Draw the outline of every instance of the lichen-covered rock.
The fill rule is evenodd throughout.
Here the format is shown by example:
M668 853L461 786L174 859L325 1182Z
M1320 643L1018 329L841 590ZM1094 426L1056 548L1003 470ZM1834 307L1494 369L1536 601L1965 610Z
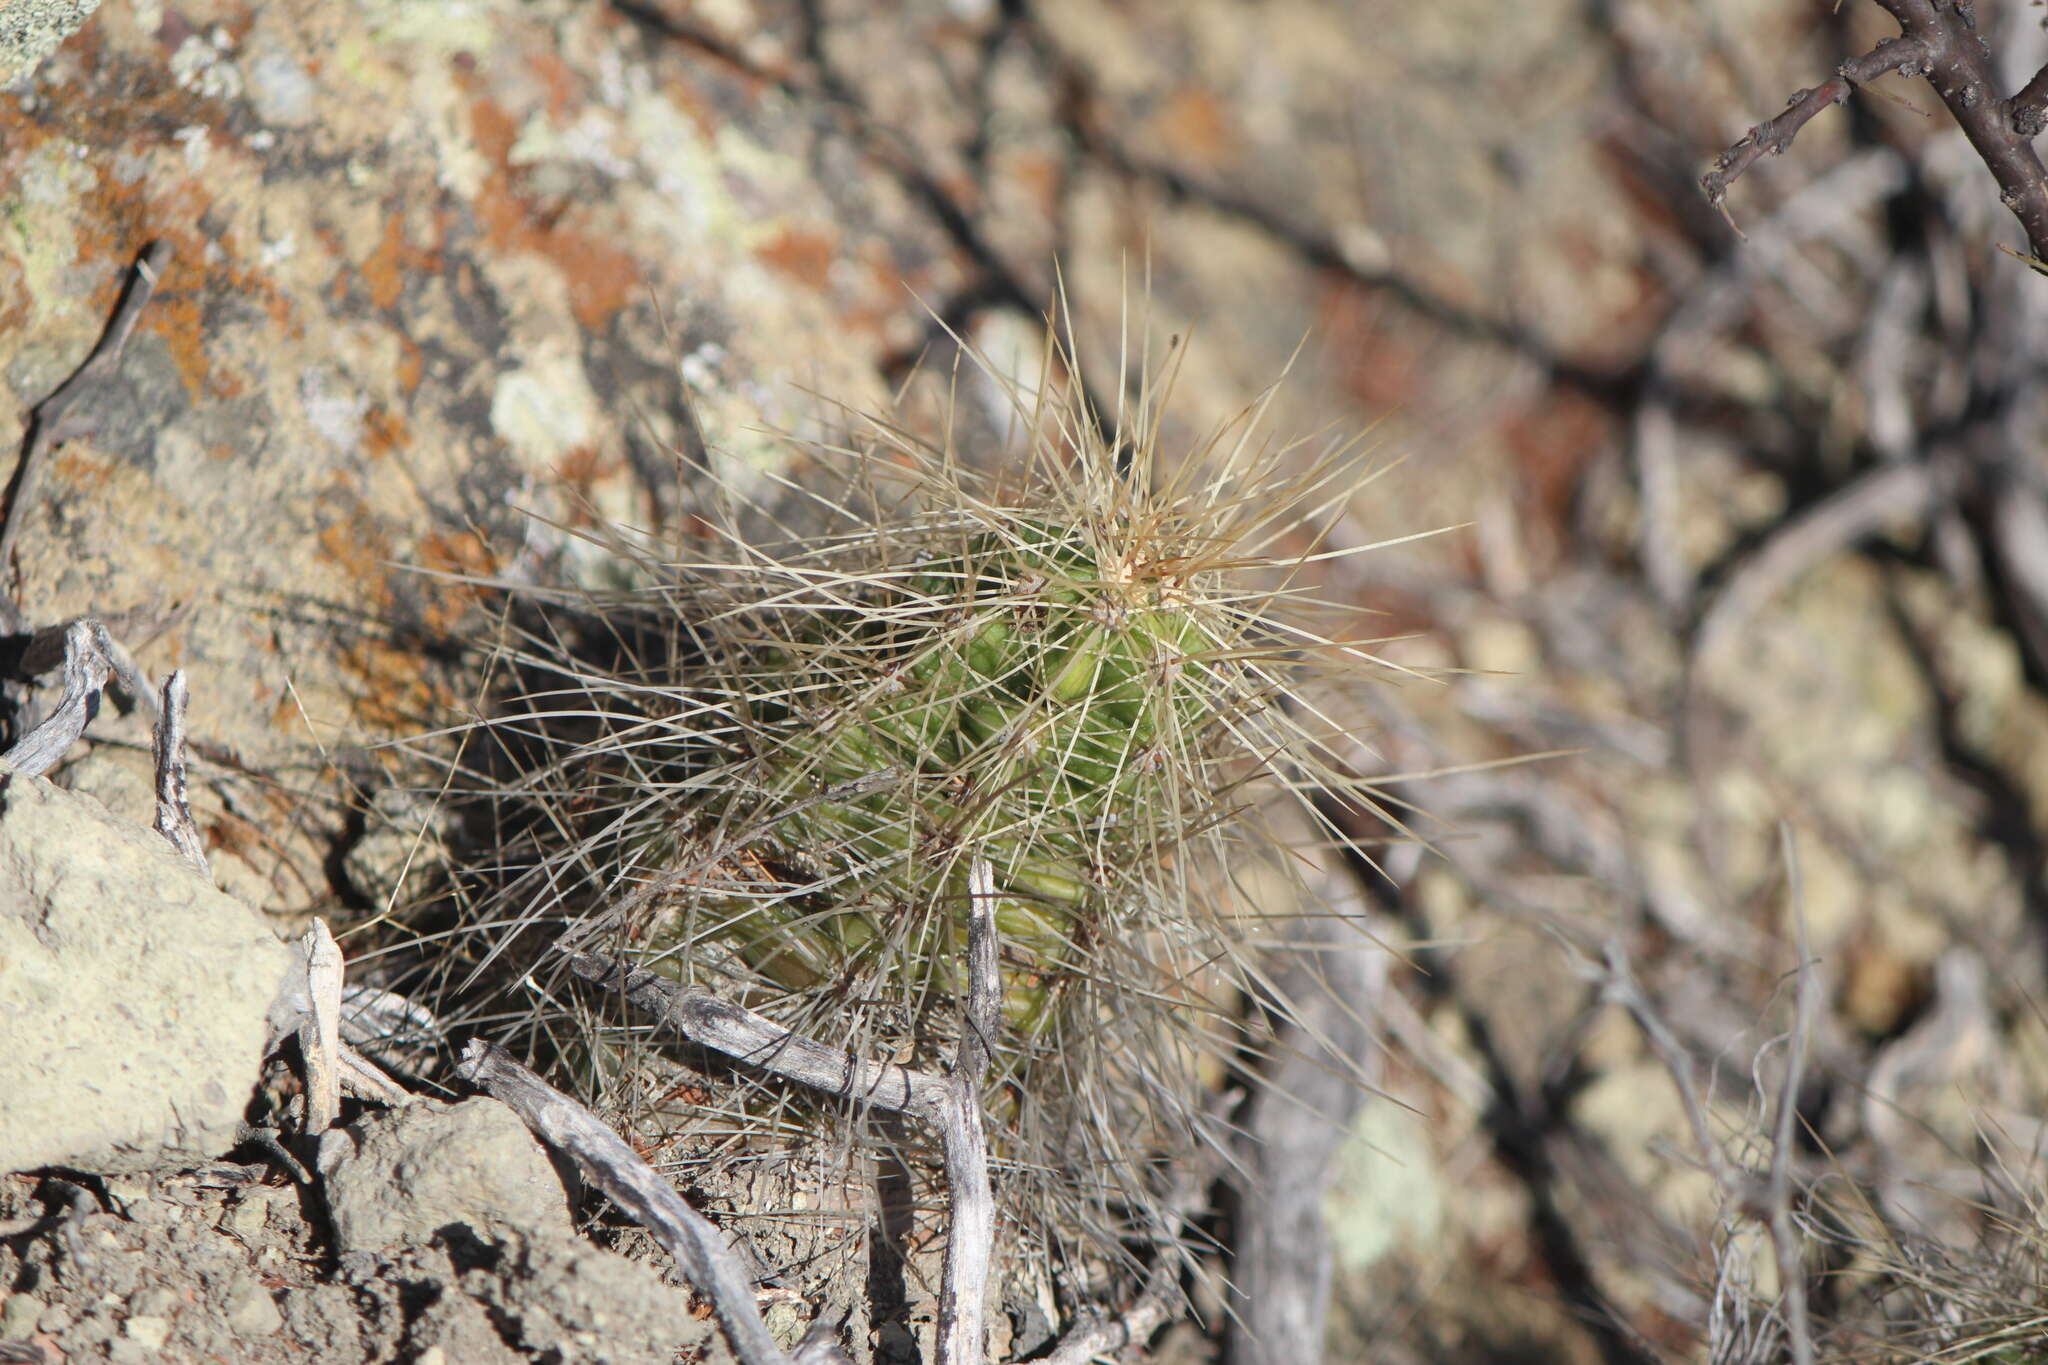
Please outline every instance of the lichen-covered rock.
M99 0L0 0L0 88L11 86L29 76L69 36L77 31L98 7Z
M0 1173L58 1164L95 1170L150 1167L168 1158L204 1159L228 1150L259 1075L268 1008L290 965L290 952L246 906L208 885L154 832L114 818L95 801L30 777L0 773L0 1097Z

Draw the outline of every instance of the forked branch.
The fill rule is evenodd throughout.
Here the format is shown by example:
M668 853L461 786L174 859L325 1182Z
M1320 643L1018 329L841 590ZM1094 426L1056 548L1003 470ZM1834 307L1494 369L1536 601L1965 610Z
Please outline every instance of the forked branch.
M1796 94L1784 112L1754 128L1719 157L1700 182L1710 202L1721 206L1729 186L1762 155L1782 153L1800 130L1819 110L1846 99L1851 88L1892 72L1926 77L1998 184L2001 202L2019 219L2035 257L2048 257L2048 173L2031 141L2048 123L2048 69L2038 74L2009 99L2000 94L1995 61L1977 30L1973 0L1874 0L1900 25L1901 33L1840 67L1832 80Z

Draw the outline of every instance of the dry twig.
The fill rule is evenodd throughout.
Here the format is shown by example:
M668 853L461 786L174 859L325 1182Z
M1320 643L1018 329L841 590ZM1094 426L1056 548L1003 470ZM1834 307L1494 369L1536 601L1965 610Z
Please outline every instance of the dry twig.
M38 777L49 771L81 736L97 711L100 697L112 669L109 646L104 628L88 617L72 622L65 633L63 696L57 708L0 756L0 763L18 773Z
M994 1206L979 1093L990 1064L991 1044L1001 1023L993 867L986 858L974 862L969 877L968 995L958 1057L948 1084L948 1099L941 1129L952 1208L940 1295L938 1356L943 1365L977 1365L985 1359L984 1315L994 1238Z
M865 1060L787 1030L763 1016L698 989L684 987L660 975L597 954L569 954L570 970L599 987L612 990L694 1043L823 1093L922 1119L939 1131L951 1200L951 1217L941 1290L938 1358L942 1365L978 1365L985 1357L983 1318L993 1246L994 1208L978 1091L1001 1018L992 865L979 859L970 871L969 991L958 1062L945 1078L894 1063Z
M1972 0L1875 0L1900 25L1901 34L1882 41L1869 52L1840 66L1834 79L1796 94L1785 112L1757 126L1721 156L1700 182L1710 202L1721 207L1729 185L1763 154L1780 154L1818 110L1846 99L1851 88L1891 72L1925 76L1998 184L2001 203L2019 219L2036 257L2048 257L2048 174L2031 141L2048 121L2048 70L2038 74L2010 99L2001 97L1992 55L1977 30Z
M163 685L153 746L156 776L156 802L155 829L210 883L212 878L203 843L189 806L185 753L184 723L187 701L186 679L182 669L171 672Z
M1799 1234L1792 1216L1791 1166L1796 1138L1799 1092L1808 1044L1815 1022L1819 1001L1808 942L1803 890L1790 827L1781 825L1780 836L1795 924L1796 972L1795 1018L1789 1042L1789 1054L1778 1098L1772 1137L1772 1156L1765 1199L1768 1226L1778 1270L1780 1292L1795 1365L1814 1365L1815 1347L1809 1313Z
M1894 71L1915 75L1926 66L1928 52L1922 44L1901 36L1886 39L1870 52L1839 67L1835 77L1818 86L1800 90L1791 97L1784 112L1753 127L1717 159L1713 169L1701 177L1701 185L1710 203L1723 210L1728 187L1763 155L1782 155L1805 124L1823 109L1845 101L1854 86L1864 85Z
M301 939L306 987L307 1009L297 1031L305 1074L305 1130L308 1140L315 1141L334 1124L339 1114L340 1067L338 1055L343 963L341 952L324 920L317 917Z
M656 1237L709 1300L743 1365L790 1365L791 1358L774 1340L754 1301L750 1276L708 1220L687 1204L627 1143L582 1106L544 1082L497 1045L478 1039L468 1045L456 1075L511 1107L550 1148L568 1153L594 1184ZM814 1354L809 1358L821 1364L830 1357Z
M1954 458L1938 458L1916 463L1884 466L1839 489L1777 528L1726 582L1702 616L1695 631L1690 665L1695 674L1727 644L1740 639L1745 628L1762 607L1799 577L1842 550L1896 522L1921 520L1933 508L1954 497L1964 471Z

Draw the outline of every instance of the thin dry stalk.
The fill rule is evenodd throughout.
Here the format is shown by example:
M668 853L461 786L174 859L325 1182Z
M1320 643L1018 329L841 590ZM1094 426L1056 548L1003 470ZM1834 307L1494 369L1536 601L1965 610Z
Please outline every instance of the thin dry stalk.
M456 1076L510 1106L551 1149L568 1153L591 1181L653 1234L711 1303L742 1365L791 1365L791 1358L772 1337L753 1298L751 1278L711 1224L685 1202L624 1140L573 1100L547 1084L495 1044L476 1039L467 1046Z

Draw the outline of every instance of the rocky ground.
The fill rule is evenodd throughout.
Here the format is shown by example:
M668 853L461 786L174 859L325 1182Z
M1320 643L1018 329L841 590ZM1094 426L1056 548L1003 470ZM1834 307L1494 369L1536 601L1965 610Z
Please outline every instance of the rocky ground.
M1887 31L1876 8L1779 2L984 4L154 1L100 6L0 4L0 41L26 13L77 29L0 91L0 430L17 430L87 357L149 242L171 254L117 373L59 432L0 580L27 632L94 614L150 675L189 674L193 807L219 891L287 942L324 915L371 979L381 917L434 809L394 791L407 754L376 745L444 728L478 696L459 648L483 596L462 574L525 580L587 570L570 532L602 520L687 527L705 493L676 452L746 487L901 386L910 422L939 410L949 327L998 357L1026 354L1063 287L1092 388L1111 394L1120 315L1142 296L1155 332L1191 338L1169 440L1194 440L1287 373L1266 427L1281 441L1367 431L1392 469L1337 510L1335 544L1448 532L1328 567L1323 595L1371 611L1386 654L1433 677L1357 698L1374 764L1429 818L1365 880L1385 950L1382 1093L1307 1161L1329 1237L1329 1359L1624 1361L1780 1352L1793 1272L1826 1353L1929 1358L2036 1311L2048 753L2041 291L1986 173L1920 81L1887 77L1738 182L1723 220L1693 183L1708 158ZM144 1112L114 1057L61 1049L132 1038L87 969L53 971L57 1025L22 1027L20 955L0 962L0 1043L40 1069L0 1116L105 1126L68 1150L1 1153L0 1352L28 1359L637 1359L721 1348L678 1291L504 1189L455 1189L448 1223L349 1240L339 1208L389 1191L391 1164L313 1170L318 1199L218 1127L241 1115ZM106 707L53 779L141 836L153 811L147 716ZM351 1113L349 1143L463 1148L519 1136L470 1106ZM171 969L167 943L100 930L181 989L237 995L231 951ZM1978 6L2015 89L2044 56L2024 6ZM1195 1287L1209 1325L1174 1340L1203 1351L1231 1336L1215 1293ZM12 668L14 725L57 694ZM792 1337L818 1306L769 1300Z

